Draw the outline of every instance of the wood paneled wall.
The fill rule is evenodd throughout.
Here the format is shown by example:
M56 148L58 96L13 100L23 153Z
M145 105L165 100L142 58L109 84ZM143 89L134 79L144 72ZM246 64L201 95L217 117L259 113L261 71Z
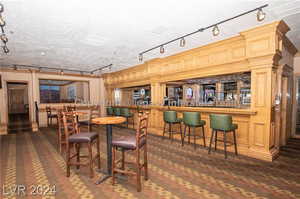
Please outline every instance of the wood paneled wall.
M278 155L279 149L275 144L279 138L281 126L275 123L277 113L282 111L275 104L275 98L281 91L278 84L274 82L281 75L277 71L284 57L288 55L292 58L297 51L289 41L285 35L289 28L282 20L241 32L238 36L221 41L163 58L154 59L128 69L108 74L103 76L108 95L107 100L113 102L113 89L149 84L151 85L151 95L153 104L147 108L151 111L150 124L150 132L160 134L163 126L162 114L166 107L160 106L165 95L165 90L166 82L187 79L251 71L251 94L252 92L251 107L248 109L238 109L198 108L183 107L171 108L180 112L185 111L199 111L208 123L205 131L209 132L209 124L208 117L209 113L214 112L233 115L234 121L238 123L239 127L238 133L239 149L242 154L265 160L271 161ZM285 61L287 64L292 62ZM135 107L131 107L133 111Z

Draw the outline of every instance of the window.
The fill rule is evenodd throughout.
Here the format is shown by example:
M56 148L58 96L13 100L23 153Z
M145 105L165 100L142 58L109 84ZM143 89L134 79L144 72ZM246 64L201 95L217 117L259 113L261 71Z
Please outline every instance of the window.
M41 79L40 81L39 79L40 95L40 103L85 103L89 102L89 86L88 82L81 81L59 80L49 80Z

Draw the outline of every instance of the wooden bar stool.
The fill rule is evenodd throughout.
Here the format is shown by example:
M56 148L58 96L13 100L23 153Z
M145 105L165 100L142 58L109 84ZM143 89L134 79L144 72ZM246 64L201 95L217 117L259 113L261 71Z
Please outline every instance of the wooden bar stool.
M47 120L47 125L49 128L49 122L52 127L52 120L53 118L57 120L57 114L53 114L52 111L51 107L50 106L46 106ZM58 124L58 121L57 122Z
M201 117L199 112L184 112L183 115L183 122L185 126L184 129L184 135L183 142L186 135L186 128L187 126L189 130L188 135L188 143L190 143L190 128L194 129L193 130L194 142L194 147L196 150L196 138L203 138L204 147L206 147L205 134L204 127L206 124L207 123L203 120L201 120ZM195 130L198 126L199 127L202 129L202 136L200 135L197 136Z
M228 115L212 114L210 114L210 126L212 129L212 134L210 140L209 148L208 152L210 155L211 150L211 146L213 141L213 137L215 137L215 150L217 150L217 141L225 142L224 143L224 155L226 160L227 158L227 143L233 144L235 147L235 154L238 155L237 148L236 135L235 131L238 127L238 125L232 123L232 116ZM234 142L229 142L228 143L226 134L230 132L234 133L233 134ZM217 137L218 132L221 132L219 131L223 132L223 140L218 140Z
M141 190L141 172L144 168L145 176L145 180L148 180L148 174L147 151L147 139L148 117L148 113L142 113L144 114L139 114L138 119L138 127L136 133L133 135L125 137L114 138L112 142L113 157L112 158L112 183L114 186L115 180L115 173L119 173L131 175L135 175L137 184L137 191L140 192ZM133 151L136 156L136 162L125 162L125 151ZM135 165L136 172L130 171L125 171L125 163L130 163ZM116 151L118 150L122 152L122 158L116 160ZM140 162L140 158L142 149L144 153L144 160L142 164ZM117 163L121 163L121 167L117 168Z
M78 126L77 119L75 114L71 112L62 112L63 121L66 140L66 146L67 152L66 157L67 173L67 177L71 176L70 175L70 167L75 164L78 170L82 164L84 166L89 166L90 170L90 178L92 178L94 174L93 164L96 159L98 163L98 169L100 169L100 143L98 133L94 132L79 132ZM80 155L80 151L82 144L86 144L88 149L88 155ZM97 150L97 154L93 157L92 148L93 145L96 145ZM84 157L88 159L87 163L83 164L85 163L80 162L80 158ZM76 152L73 154L71 154L71 148L73 148L72 145L75 146ZM77 158L75 162L72 161L73 158Z
M172 142L173 141L173 137L174 131L172 131L172 125L179 124L180 128L181 142L183 146L183 137L181 124L182 120L181 118L177 118L177 114L176 111L164 111L163 116L164 122L163 137L164 139L165 129L168 124L169 126L169 132L168 130L169 136L169 140L170 138Z

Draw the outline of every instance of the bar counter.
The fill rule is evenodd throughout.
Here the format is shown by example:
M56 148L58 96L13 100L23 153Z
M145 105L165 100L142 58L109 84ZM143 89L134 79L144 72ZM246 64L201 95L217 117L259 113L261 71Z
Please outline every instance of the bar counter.
M225 114L232 115L233 119L233 123L238 125L237 133L237 137L238 149L239 154L243 154L249 156L256 157L256 154L249 151L250 139L249 135L250 129L250 123L251 117L256 115L256 111L254 111L249 108L245 109L241 108L223 108L201 107L193 107L157 106L152 105L144 106L118 106L113 107L125 108L129 108L132 113L134 113L135 123L137 120L137 111L150 111L149 133L162 136L164 123L163 118L163 112L168 110L172 110L177 111L178 117L182 117L182 113L186 111L189 112L200 112L201 116L201 119L206 121L205 130L205 136L207 141L210 139L211 133L209 117L209 114L213 113L220 114ZM203 146L203 140L198 138L197 143ZM219 143L218 149L223 150L223 146L222 143ZM233 151L234 147L228 147L228 151ZM174 137L179 140L180 140L179 134ZM179 132L179 128L174 126L174 128ZM229 140L233 139L231 135L229 135ZM200 129L197 129L196 132L200 133ZM132 125L129 126L132 128ZM135 127L137 127L136 123Z

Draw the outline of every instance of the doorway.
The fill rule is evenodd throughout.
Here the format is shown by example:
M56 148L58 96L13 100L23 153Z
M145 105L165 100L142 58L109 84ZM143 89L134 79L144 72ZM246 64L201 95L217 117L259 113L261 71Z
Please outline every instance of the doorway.
M29 118L29 111L28 90L28 84L26 83L12 82L7 82L7 91L8 113L8 133L16 133L30 130L31 126Z
M296 99L295 111L296 113L296 120L295 125L296 123L295 127L296 126L294 133L292 136L292 137L296 138L300 138L300 76L296 76L295 78L296 78L296 91L295 95Z

